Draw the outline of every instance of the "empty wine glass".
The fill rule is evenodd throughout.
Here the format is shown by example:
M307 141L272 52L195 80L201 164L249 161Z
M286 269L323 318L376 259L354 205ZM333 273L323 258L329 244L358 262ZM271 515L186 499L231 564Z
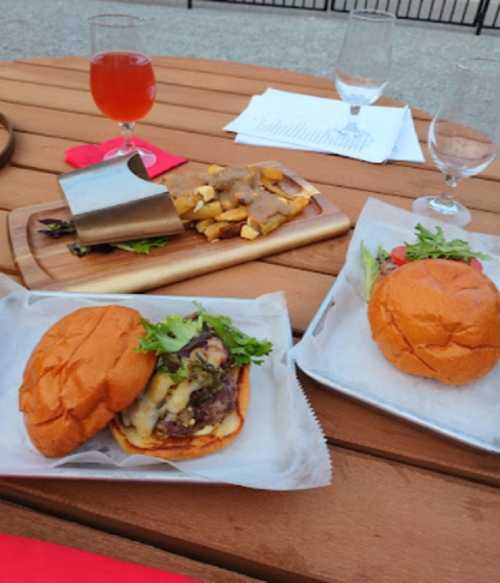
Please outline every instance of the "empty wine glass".
M433 217L455 225L464 226L470 222L471 216L467 208L455 200L453 192L461 178L475 175L483 171L496 158L499 125L498 102L500 95L500 61L489 59L473 59L462 64L454 65L442 97L440 108L430 124L428 136L429 149L433 162L445 176L445 181L450 189L437 196L426 196L416 199L413 204L413 212Z
M350 137L371 140L371 136L357 125L357 117L362 106L371 104L378 100L387 84L391 67L392 53L392 41L395 18L393 14L385 11L377 10L360 9L351 11L341 50L335 68L335 83L337 91L342 100L350 104L350 120L340 133Z
M90 83L92 96L100 110L108 117L119 122L124 140L122 146L106 153L105 159L129 154L135 151L139 153L145 166L149 167L155 164L156 158L154 153L143 148L139 148L134 144L133 135L135 122L145 117L153 105L156 93L155 77L151 61L144 53L142 29L146 23L138 17L120 14L104 14L90 18L92 49L92 56L90 70Z

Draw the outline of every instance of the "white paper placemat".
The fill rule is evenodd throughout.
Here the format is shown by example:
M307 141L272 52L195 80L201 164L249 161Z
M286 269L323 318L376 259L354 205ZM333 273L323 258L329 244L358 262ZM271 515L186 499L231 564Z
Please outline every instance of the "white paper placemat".
M415 129L409 108L369 106L362 107L357 117L357 124L371 136L349 137L338 132L348 123L350 117L349 104L342 101L276 90L270 88L262 95L253 96L245 110L236 118L223 128L227 131L238 132L235 141L239 143L297 149L322 153L332 153L372 162L380 163L390 159L423 162L424 158Z
M386 360L372 339L367 314L367 306L362 297L363 276L359 254L361 240L374 253L379 243L389 250L395 246L414 240L414 227L419 222L428 228L440 224L448 238L459 238L469 241L473 249L488 254L491 260L483 262L485 272L500 288L500 237L473 233L396 208L374 199L369 199L361 214L348 250L345 265L303 338L291 352L301 368L316 379L330 387L474 446L500 454L500 364L487 376L474 383L459 387L446 385L435 381L405 374L394 367Z
M142 295L105 295L29 292L5 276L0 276L0 329L5 332L4 343L0 352L0 427L0 475L53 475L65 475L61 470L78 467L77 475L84 477L106 477L113 480L113 469L119 479L158 479L162 481L196 480L231 483L254 488L282 490L319 487L330 483L331 473L329 454L320 426L297 381L292 363L287 357L291 342L290 322L283 293L271 294L252 300L177 297ZM207 310L232 317L236 325L252 336L271 339L274 347L272 354L261 367L252 365L250 404L244 428L236 440L227 448L203 458L173 463L145 456L128 456L118 447L108 431L104 430L73 454L56 460L42 457L32 445L24 427L23 416L18 410L18 391L26 362L34 347L48 328L63 316L82 306L118 303L138 309L144 317L156 321L171 313L189 314L194 310L193 300L199 301Z

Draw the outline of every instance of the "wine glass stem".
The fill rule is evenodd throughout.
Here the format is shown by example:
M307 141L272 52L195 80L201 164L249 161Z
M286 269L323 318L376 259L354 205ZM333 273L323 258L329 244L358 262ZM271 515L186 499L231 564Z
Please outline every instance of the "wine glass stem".
M124 139L123 149L126 151L131 151L135 149L134 142L133 144L135 122L120 122L120 126L122 135Z
M440 199L441 199L443 203L451 206L455 203L454 194L454 190L457 186L458 182L457 178L449 174L445 174L445 181L450 189L444 192L440 195Z
M360 105L350 105L350 118L345 130L350 131L357 131L358 129L357 121L357 117L360 111L361 107Z

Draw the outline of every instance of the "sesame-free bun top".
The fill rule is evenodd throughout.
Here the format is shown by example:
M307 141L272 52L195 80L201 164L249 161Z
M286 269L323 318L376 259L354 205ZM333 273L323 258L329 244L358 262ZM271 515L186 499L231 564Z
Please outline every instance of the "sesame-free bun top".
M48 457L64 456L77 448L107 425L116 413L128 407L142 390L152 374L155 363L154 353L137 353L138 342L144 331L139 314L136 310L116 305L81 308L62 318L47 331L35 348L26 366L20 393L20 408L23 413L27 430L33 443L41 453Z
M406 373L435 379L443 383L460 385L476 381L493 369L500 355L500 295L495 285L489 278L462 262L438 259L430 259L410 262L377 281L368 308L368 314L373 337L386 358L396 367Z

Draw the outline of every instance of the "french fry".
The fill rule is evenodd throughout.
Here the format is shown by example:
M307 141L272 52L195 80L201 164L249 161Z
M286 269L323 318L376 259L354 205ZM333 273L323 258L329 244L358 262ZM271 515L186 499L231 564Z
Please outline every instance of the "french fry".
M290 216L293 217L301 213L310 202L310 198L307 196L297 196L287 202L291 211Z
M276 182L283 180L284 176L282 171L276 168L272 167L261 167L261 173L262 179L267 181Z
M208 174L212 176L217 174L225 168L219 165L213 164L211 165L209 165L207 170Z
M188 212L192 210L196 205L199 199L196 195L191 193L187 193L173 198L173 200L176 210L177 214L182 217Z
M238 206L238 202L236 198L229 192L224 191L219 193L219 199L221 203L222 207L225 211L228 210L235 208Z
M218 223L214 223L210 225L205 229L204 234L207 238L209 242L216 240L214 239L219 239L221 235L224 230L230 223L220 222Z
M246 207L241 206L236 208L226 211L219 215L215 217L215 221L219 221L239 222L246 219L248 215L248 211Z
M202 220L215 218L218 214L219 216L223 211L220 201L214 201L208 203L198 210L196 211L191 211L185 214L185 218L193 220Z
M260 225L260 230L263 236L267 235L276 229L288 219L284 215L276 214Z
M239 236L244 223L240 222L230 222L220 233L218 238L223 239L234 238Z
M289 193L285 191L277 184L273 183L269 181L263 181L262 184L263 187L270 192L284 198L288 200L295 198L295 195Z
M214 219L204 219L206 220L199 221L196 223L196 227L195 227L198 232L203 234L208 226L209 226L214 223Z
M212 186L208 185L204 185L195 189L195 193L199 195L204 200L202 201L208 202L216 198L216 194L214 189Z
M241 237L248 240L253 240L257 238L260 234L258 230L255 229L248 224L246 224L241 228L240 235Z

